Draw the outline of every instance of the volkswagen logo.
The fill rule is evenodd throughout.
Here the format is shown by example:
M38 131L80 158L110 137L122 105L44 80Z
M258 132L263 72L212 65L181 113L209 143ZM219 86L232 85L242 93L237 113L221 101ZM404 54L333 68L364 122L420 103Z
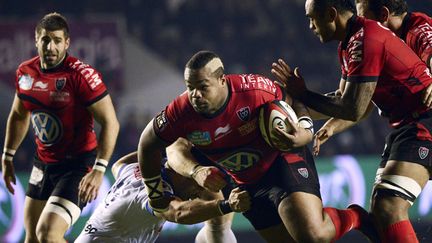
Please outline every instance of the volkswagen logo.
M42 111L37 111L32 113L31 120L35 135L43 144L50 145L54 144L62 135L62 125L59 120L56 116Z

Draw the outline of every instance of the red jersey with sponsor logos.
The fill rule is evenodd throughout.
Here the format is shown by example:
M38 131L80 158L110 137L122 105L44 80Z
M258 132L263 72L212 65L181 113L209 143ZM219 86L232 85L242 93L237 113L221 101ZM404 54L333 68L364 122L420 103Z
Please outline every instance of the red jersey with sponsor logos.
M279 153L267 145L261 136L258 123L259 107L269 101L283 98L281 90L269 79L259 75L226 75L229 91L229 97L223 107L211 117L203 116L194 110L188 98L187 92L183 93L167 106L154 120L154 130L160 138L170 143L174 142L179 137L184 137L190 141L211 160L225 169L234 179L238 184L247 184L256 182L269 168Z
M432 18L423 13L417 12L407 13L403 21L401 37L406 43L425 63L429 64L432 56Z
M96 149L97 144L96 136L93 128L93 118L87 107L101 99L108 94L100 74L92 67L71 56L67 56L63 62L58 66L52 69L45 70L41 69L39 57L35 57L22 63L18 68L16 74L16 88L17 94L26 109L31 112L31 122L33 127L37 149L37 154L40 160L47 163L53 163L58 162L66 158L72 158L78 154Z
M366 82L377 81L377 85L373 95L372 100L385 115L389 117L390 123L394 126L401 124L430 109L422 103L422 92L428 85L432 83L432 78L429 70L425 64L420 59L405 43L392 32L377 22L360 17L354 15L348 22L348 34L344 42L341 42L339 46L339 56L343 78L346 78L348 82Z

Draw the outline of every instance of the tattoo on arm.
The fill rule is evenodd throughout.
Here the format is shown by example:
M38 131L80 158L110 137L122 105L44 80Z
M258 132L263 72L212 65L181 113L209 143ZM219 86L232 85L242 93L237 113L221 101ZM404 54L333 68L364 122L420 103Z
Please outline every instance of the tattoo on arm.
M330 97L325 96L308 90L305 95L299 98L302 102L311 108L319 112L329 116L347 120L355 121L361 118L366 110L370 102L376 86L376 82L353 83L347 82L345 89L341 97L336 96Z

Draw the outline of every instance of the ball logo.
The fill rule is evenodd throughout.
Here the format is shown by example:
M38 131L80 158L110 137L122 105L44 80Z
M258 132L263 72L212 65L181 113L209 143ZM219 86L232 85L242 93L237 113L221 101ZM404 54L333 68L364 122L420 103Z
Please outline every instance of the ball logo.
M36 137L43 143L47 145L51 145L55 143L61 136L62 132L62 126L58 118L53 115L49 114L45 112L33 112L31 118L32 124L34 131Z

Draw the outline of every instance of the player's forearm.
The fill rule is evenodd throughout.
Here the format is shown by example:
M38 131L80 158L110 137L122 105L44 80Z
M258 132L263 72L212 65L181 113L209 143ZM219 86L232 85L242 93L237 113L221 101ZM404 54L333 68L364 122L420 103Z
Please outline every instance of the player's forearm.
M29 127L30 119L30 113L20 114L17 113L13 111L12 110L8 118L6 128L6 132L4 146L6 148L16 150L22 142L26 135Z
M191 172L198 164L191 152L191 144L187 140L183 138L179 138L176 142L166 148L168 163L171 168L178 173L186 177L190 177Z
M102 126L99 136L97 158L103 159L108 161L110 159L115 147L116 142L119 130L119 124L116 120L108 121L105 123L100 125Z
M369 116L374 107L373 103L371 102L363 116L357 121L351 121L334 118L329 119L324 125L325 126L330 126L332 129L334 134L336 134L344 131L354 126L364 119Z
M156 176L160 176L161 164L161 160L162 158L160 150L161 148L154 143L149 140L149 136L152 136L148 133L153 133L151 121L145 129L141 135L138 146L137 152L140 169L143 178L152 178Z
M218 204L218 200L205 201L201 199L196 199L188 201L172 201L170 207L169 211L163 215L166 220L177 223L182 224L193 224L205 221L212 218L220 216L222 214L219 209Z
M341 119L355 121L359 119L362 115L354 105L346 102L340 97L335 97L337 96L331 97L325 96L311 91L307 91L306 93L299 98L305 105L321 113L332 117L336 117Z

